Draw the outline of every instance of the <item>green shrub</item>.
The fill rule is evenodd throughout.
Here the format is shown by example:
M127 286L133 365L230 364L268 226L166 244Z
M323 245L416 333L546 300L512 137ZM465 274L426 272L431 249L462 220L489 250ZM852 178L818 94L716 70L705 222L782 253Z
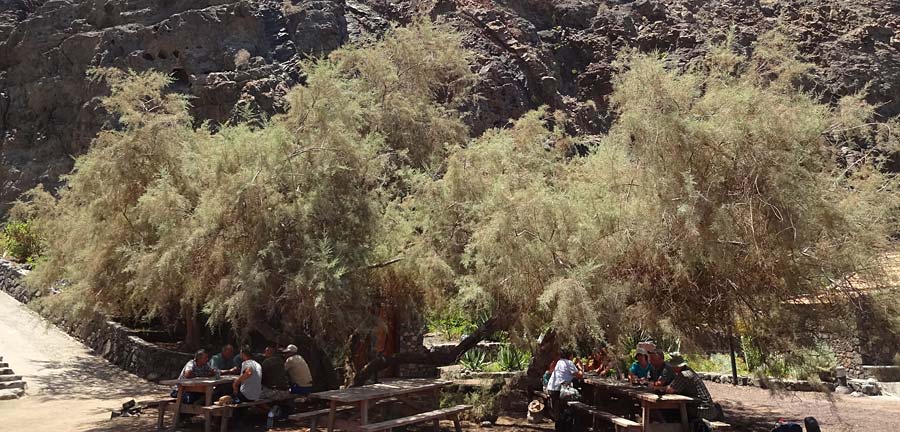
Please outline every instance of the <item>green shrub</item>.
M521 351L510 345L505 345L499 351L496 363L497 363L501 371L508 371L508 372L524 370L529 364L531 357L530 353Z
M697 371L717 373L731 373L731 363L729 354L721 353L705 355L690 354L685 355L689 365L693 370ZM749 375L750 371L741 356L736 358L737 368L738 375Z
M438 313L433 314L427 318L427 327L430 332L437 333L450 340L457 340L461 338L465 335L470 334L478 328L477 322L465 313L462 308L452 307Z
M488 365L488 361L486 353L480 349L475 348L468 351L460 358L459 364L465 369L472 372L478 372L483 371Z
M480 390L467 393L459 392L442 392L440 404L441 408L447 408L461 404L472 405L474 409L461 414L461 419L476 422L496 420L499 412L498 394L490 391L487 387Z
M37 234L33 230L27 221L14 221L7 222L2 233L0 246L3 246L8 253L16 260L22 262L32 262L37 258L40 253L40 240Z

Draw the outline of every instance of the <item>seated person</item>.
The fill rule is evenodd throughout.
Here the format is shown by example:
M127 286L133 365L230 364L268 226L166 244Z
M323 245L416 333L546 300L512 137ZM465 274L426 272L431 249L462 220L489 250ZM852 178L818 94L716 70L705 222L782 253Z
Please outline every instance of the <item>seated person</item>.
M630 365L628 377L631 383L646 383L650 373L650 365L647 350L642 347L638 347L635 356L635 361Z
M557 352L553 357L550 363L549 363L548 367L543 376L542 383L544 392L548 391L547 389L549 381L553 371L555 370L556 365L560 358L560 356Z
M611 359L604 347L597 347L592 353L591 357L588 362L588 364L585 368L584 372L595 372L600 375L604 375L611 369Z
M284 360L274 345L270 345L265 348L263 362L261 366L262 370L262 384L263 388L262 397L267 399L282 398L288 394L289 387Z
M268 388L282 390L287 390L289 386L283 357L278 353L274 345L270 345L265 348L264 355L264 359L262 365L262 385Z
M313 389L313 381L309 367L304 358L298 354L298 347L290 343L282 352L289 357L284 363L284 369L287 373L290 384L290 394L307 395L311 393Z
M688 415L690 419L703 419L711 421L719 421L722 417L721 408L714 402L707 388L700 377L690 368L685 360L678 352L670 354L670 363L676 375L672 381L665 389L665 393L671 394L675 393L693 398L699 403L696 405L688 405Z
M196 352L194 358L187 362L181 371L178 380L207 377L211 377L215 375L215 370L209 365L209 357L206 351L201 349ZM183 392L182 398L182 402L189 404L204 398L204 393L187 392ZM176 398L178 390L178 385L172 389L171 397Z
M222 347L221 352L213 356L210 361L213 368L220 370L223 375L233 375L238 373L242 362L239 356L234 355L234 348L230 343Z
M252 358L252 354L249 347L243 347L240 352L240 357L242 361L240 374L233 384L233 397L236 403L246 402L259 400L262 392L262 372L261 365Z
M658 391L663 391L671 382L675 378L675 373L672 367L665 362L663 351L657 348L649 353L650 369L648 380L651 388Z

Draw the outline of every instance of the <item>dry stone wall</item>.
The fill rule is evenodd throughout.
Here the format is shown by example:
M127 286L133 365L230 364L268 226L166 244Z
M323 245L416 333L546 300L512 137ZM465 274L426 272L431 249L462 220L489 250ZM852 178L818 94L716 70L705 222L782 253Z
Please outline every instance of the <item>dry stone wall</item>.
M186 362L191 358L190 354L168 350L148 342L137 336L137 331L112 321L98 319L93 322L76 328L61 323L64 330L81 340L97 354L127 371L151 381L175 377ZM0 288L24 304L36 298L25 287L21 280L28 270L22 266L0 259Z

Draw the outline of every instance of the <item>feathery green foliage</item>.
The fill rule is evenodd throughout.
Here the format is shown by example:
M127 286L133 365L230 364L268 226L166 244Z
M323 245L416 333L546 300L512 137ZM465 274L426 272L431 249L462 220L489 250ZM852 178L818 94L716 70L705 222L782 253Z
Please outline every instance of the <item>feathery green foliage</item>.
M40 250L41 244L40 239L31 227L28 222L24 221L10 220L5 225L0 235L0 256L4 253L8 253L16 260L20 262L33 262L40 254Z
M550 326L569 344L580 338L619 339L619 334L637 328L688 335L694 332L720 332L736 324L760 346L773 347L793 339L791 302L800 298L841 297L853 292L847 277L858 273L878 281L877 256L890 248L889 235L899 230L897 178L881 173L884 154L897 149L893 123L878 123L860 94L848 97L832 108L795 89L809 66L797 61L790 45L775 34L761 39L750 59L719 46L690 71L673 71L659 55L624 53L611 101L617 117L610 132L583 157L569 157L578 138L565 135L562 117L540 110L525 115L508 128L489 131L470 142L457 110L471 95L474 79L460 35L430 23L415 23L370 46L339 49L325 59L303 64L308 83L288 93L289 112L270 119L222 126L193 128L186 98L164 92L170 80L161 74L95 70L113 89L103 104L119 117L119 128L101 132L88 154L79 159L58 199L37 188L16 211L45 239L46 261L29 278L38 287L66 278L71 285L52 301L70 316L107 315L173 320L200 309L211 327L227 325L242 333L265 326L306 333L343 345L350 335L376 327L375 302L404 304L438 313L451 307L499 318L514 340L526 340ZM843 147L860 156L849 162L837 151Z
M566 159L562 150L572 143L539 112L528 114L508 130L490 131L467 147L451 151L445 176L421 182L411 200L421 232L415 254L425 260L423 272L443 281L448 295L465 297L475 304L508 317L516 329L532 334L547 321L572 344L577 336L606 334L607 340L615 340L618 329L667 327L685 335L697 332L722 332L736 321L752 322L756 340L767 347L793 340L789 301L806 296L843 296L851 292L847 276L864 272L877 279L876 256L890 249L889 234L896 231L897 177L881 174L879 154L897 143L889 125L876 124L859 96L850 96L833 109L792 86L808 66L798 62L776 35L761 39L753 58L742 58L719 46L697 67L684 73L667 68L664 57L635 53L625 54L612 99L618 117L609 135L584 158ZM849 143L871 149L863 162L842 166L834 149Z
M36 286L46 286L61 278L72 284L56 301L66 313L87 316L94 312L124 317L177 319L185 308L203 311L211 327L227 324L244 335L262 324L345 342L349 333L372 327L377 285L369 283L368 267L395 251L379 247L386 206L403 191L398 173L426 168L440 158L445 146L463 144L468 132L452 108L468 95L473 79L468 62L469 54L460 48L458 35L430 23L419 23L397 30L375 46L339 49L323 60L303 64L308 84L291 90L287 97L290 111L258 126L241 123L223 126L214 133L207 127L192 128L187 99L164 91L170 80L161 74L98 70L93 74L109 83L112 91L103 104L120 118L121 128L101 132L88 154L80 158L58 200L37 189L21 211L34 215L48 242L47 262L30 279Z

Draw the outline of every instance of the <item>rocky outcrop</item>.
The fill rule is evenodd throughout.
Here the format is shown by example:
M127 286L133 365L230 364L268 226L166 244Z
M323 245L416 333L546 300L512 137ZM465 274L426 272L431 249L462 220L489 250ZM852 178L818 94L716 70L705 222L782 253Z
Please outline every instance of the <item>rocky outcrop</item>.
M883 117L900 114L900 3L892 1L868 0L849 2L834 0L503 0L71 0L0 0L0 193L0 215L6 203L39 182L52 186L71 168L72 157L85 151L96 132L111 120L97 101L106 88L85 78L90 67L110 67L164 71L173 77L172 90L191 95L196 118L220 123L233 117L235 105L245 105L269 114L284 110L282 97L289 87L304 83L295 61L308 56L322 55L346 43L375 39L392 25L406 23L421 15L450 22L466 33L465 44L477 53L475 69L481 77L478 90L482 97L465 108L464 116L475 134L492 127L500 127L530 109L543 105L568 112L571 132L603 133L609 125L608 101L616 56L625 47L668 52L675 65L687 65L731 30L740 49L747 50L762 33L780 27L797 42L804 56L819 67L808 88L828 101L865 88Z

